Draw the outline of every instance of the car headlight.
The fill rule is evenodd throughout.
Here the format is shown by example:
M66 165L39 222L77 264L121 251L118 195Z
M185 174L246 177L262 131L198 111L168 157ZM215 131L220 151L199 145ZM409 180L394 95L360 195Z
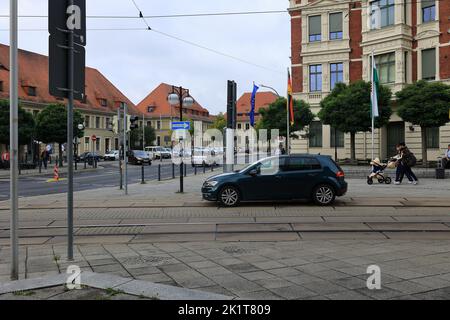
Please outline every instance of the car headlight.
M138 157L137 159L138 161L142 161L143 159Z
M218 183L218 181L208 181L204 183L204 186L207 187L215 187Z

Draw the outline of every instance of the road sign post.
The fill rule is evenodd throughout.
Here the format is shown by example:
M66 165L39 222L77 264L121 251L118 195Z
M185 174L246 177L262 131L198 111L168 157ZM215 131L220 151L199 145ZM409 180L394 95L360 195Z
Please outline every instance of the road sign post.
M11 210L11 228L10 232L11 244L11 280L18 280L19 276L19 254L18 231L18 146L18 61L18 0L10 0L10 188Z
M48 4L49 16L49 92L54 96L68 99L67 118L67 132L68 172L68 188L67 203L68 225L68 260L73 260L73 157L73 117L74 99L80 100L84 100L85 68L85 52L84 47L86 44L86 0L49 0Z

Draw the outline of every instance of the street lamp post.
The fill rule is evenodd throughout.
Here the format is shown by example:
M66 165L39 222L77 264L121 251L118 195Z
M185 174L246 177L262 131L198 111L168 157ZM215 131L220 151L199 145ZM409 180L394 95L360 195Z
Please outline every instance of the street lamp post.
M194 99L190 96L189 91L182 88L181 86L177 88L174 86L172 86L172 93L168 97L168 101L171 106L179 105L180 111L180 122L184 121L183 120L183 106L189 108L194 104ZM183 179L184 173L183 152L183 148L181 151L180 175L180 193L184 193Z

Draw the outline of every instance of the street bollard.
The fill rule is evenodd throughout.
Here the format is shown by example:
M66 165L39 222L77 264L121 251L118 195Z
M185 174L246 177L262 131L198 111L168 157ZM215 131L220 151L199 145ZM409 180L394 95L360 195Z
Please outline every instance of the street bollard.
M205 175L206 171L206 167L204 163L203 165L203 172Z
M75 167L75 171L79 170L78 169L77 167L78 161L77 160L74 161Z
M145 179L144 163L142 163L141 170L141 184L146 184Z
M188 165L184 164L184 177L187 177L187 166Z
M42 171L42 162L43 161L39 160L39 173L43 172Z
M172 179L175 179L175 165L176 164L172 163Z
M84 162L84 169L87 169L87 162L85 157Z
M158 167L158 181L161 181L161 164L159 164Z
M198 167L194 166L194 174L197 175L197 168Z

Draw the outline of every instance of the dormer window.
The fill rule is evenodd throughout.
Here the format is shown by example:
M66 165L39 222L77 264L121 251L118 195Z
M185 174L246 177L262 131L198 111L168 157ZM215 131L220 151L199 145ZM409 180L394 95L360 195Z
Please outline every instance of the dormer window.
M147 109L148 113L153 113L155 109L155 107L153 106L148 106L148 111Z
M4 90L3 85L3 81L0 81L0 92L3 92Z
M26 88L27 92L27 95L30 96L36 96L37 94L37 92L36 87L35 87L30 86Z
M102 107L107 107L107 100L102 98L103 99L99 99L99 101Z

